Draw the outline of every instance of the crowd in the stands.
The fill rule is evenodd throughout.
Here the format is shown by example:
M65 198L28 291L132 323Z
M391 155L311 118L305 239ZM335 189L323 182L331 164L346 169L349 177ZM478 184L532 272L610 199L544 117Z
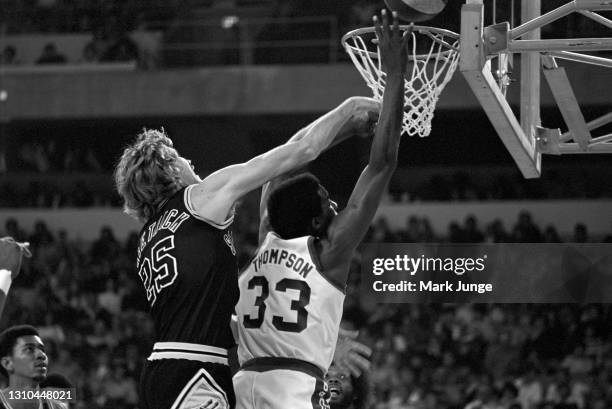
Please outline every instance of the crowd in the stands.
M383 0L331 1L325 0L305 1L295 0L204 0L193 2L150 0L75 0L71 1L51 0L0 0L0 7L7 12L0 14L0 34L11 35L29 33L90 33L92 39L83 47L81 59L70 63L120 62L140 60L140 67L187 65L325 63L341 61L347 58L340 48L340 37L349 30L370 25L372 15L385 6ZM606 26L577 12L542 28L542 38L604 37L609 35ZM129 34L137 30L159 30L165 33L163 42L167 45L159 56L142 56L137 43ZM451 1L441 14L425 24L459 32L461 1ZM36 60L36 64L61 64L66 62L64 51L53 42L48 42ZM485 2L487 24L511 20L509 2L501 2L494 8L492 2ZM1 53L0 64L17 65L21 62L19 49L14 44L8 44ZM565 4L568 0L551 0L542 3L542 13ZM519 9L514 12L514 25L518 24ZM600 11L604 20L610 17L609 11ZM513 2L517 8L520 2Z
M371 399L365 407L375 409L603 409L612 405L612 355L611 330L612 308L608 305L409 305L394 304L364 305L358 293L359 263L355 263L351 273L345 306L344 325L360 329L362 340L374 347L373 366L370 374ZM34 257L26 262L10 293L1 327L25 322L36 325L44 338L50 358L50 372L65 375L77 389L77 408L104 409L137 408L137 376L154 337L142 288L133 266L138 237L134 233L124 240L117 239L111 228L104 227L95 241L87 242L76 239L64 230L51 231L43 221L37 222L32 231L24 231L16 220L7 220L2 234L31 242ZM406 241L494 242L505 241L524 242L561 240L551 227L542 232L527 213L522 213L514 226L489 226L481 230L476 219L471 218L449 229L450 235L432 231L427 220L410 218L404 230L392 231L382 219L372 225L365 242ZM257 225L245 214L236 221L236 241L241 264L247 262L256 245ZM587 242L592 240L584 226L578 225L570 241ZM612 233L603 240L612 243Z

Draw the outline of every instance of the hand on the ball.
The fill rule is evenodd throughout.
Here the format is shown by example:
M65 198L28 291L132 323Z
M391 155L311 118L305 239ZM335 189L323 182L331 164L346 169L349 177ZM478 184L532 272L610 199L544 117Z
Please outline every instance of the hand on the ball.
M0 238L0 269L5 269L11 271L12 275L12 279L15 279L19 272L21 266L22 256L31 257L31 254L29 250L29 243L21 243L17 242L11 237Z
M387 11L383 9L380 18L375 15L373 21L376 35L378 40L378 44L382 66L387 76L394 75L399 75L404 76L407 62L407 48L409 39L412 37L413 23L404 33L399 27L399 21L397 13L393 12L393 21L390 25Z

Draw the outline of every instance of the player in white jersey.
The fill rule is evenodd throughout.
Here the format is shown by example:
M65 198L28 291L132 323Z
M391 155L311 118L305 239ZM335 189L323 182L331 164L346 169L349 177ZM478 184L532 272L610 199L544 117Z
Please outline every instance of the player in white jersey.
M237 409L296 409L329 408L329 394L323 377L332 361L340 324L346 283L353 252L365 234L396 167L403 110L407 41L411 37L410 31L402 38L396 14L391 25L384 10L381 19L373 17L383 66L387 74L381 112L371 149L369 163L362 173L344 210L337 214L337 206L315 176L307 174L283 181L272 189L267 185L262 193L262 209L260 229L260 246L254 258L239 278L240 298L236 307L239 339L238 358L242 367L233 378L237 399Z

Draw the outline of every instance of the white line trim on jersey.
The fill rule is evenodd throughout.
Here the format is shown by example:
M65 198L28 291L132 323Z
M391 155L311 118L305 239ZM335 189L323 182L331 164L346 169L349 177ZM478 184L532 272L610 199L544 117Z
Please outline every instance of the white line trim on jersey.
M185 189L184 194L184 203L186 208L192 216L199 220L207 223L213 227L218 229L223 230L227 229L233 222L234 218L233 209L232 214L227 220L220 224L199 215L194 207L191 202L191 189L196 185L190 185Z
M153 347L154 352L158 350L165 349L178 349L183 350L187 352L191 351L196 352L219 354L222 355L227 356L228 352L227 349L207 345L190 343L174 342L156 342Z
M227 404L229 404L225 391L218 385L214 379L205 369L201 368L188 382L179 395L175 401L171 409L180 409L183 402L188 394L200 380L213 390L222 396Z
M221 357L192 352L176 352L154 352L147 358L149 361L165 359L182 359L198 361L203 362L218 363L219 364L228 365L228 359L224 357Z

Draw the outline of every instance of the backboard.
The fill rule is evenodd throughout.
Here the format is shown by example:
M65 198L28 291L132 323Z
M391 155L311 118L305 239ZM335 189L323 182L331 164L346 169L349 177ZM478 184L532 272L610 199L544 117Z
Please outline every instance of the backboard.
M612 135L593 136L591 132L612 121L612 112L587 123L581 111L564 68L558 65L557 60L569 60L612 68L612 59L593 54L602 50L612 50L612 21L596 12L612 10L612 2L602 0L574 0L542 15L541 0L520 0L520 24L515 26L514 21L496 22L497 1L493 0L491 25L485 26L485 6L482 0L466 0L461 12L460 55L459 68L525 178L535 178L541 175L542 154L599 153L612 153ZM589 19L610 30L605 38L574 38L540 39L540 28L573 13L578 13L581 18ZM568 132L562 134L560 128L543 128L540 118L540 81L543 73L563 118ZM506 89L513 80L520 80L520 114L518 119L506 99ZM520 54L521 78L512 78L511 66L515 54ZM516 2L500 1L505 6L512 5ZM514 10L510 10L505 16L514 16Z

